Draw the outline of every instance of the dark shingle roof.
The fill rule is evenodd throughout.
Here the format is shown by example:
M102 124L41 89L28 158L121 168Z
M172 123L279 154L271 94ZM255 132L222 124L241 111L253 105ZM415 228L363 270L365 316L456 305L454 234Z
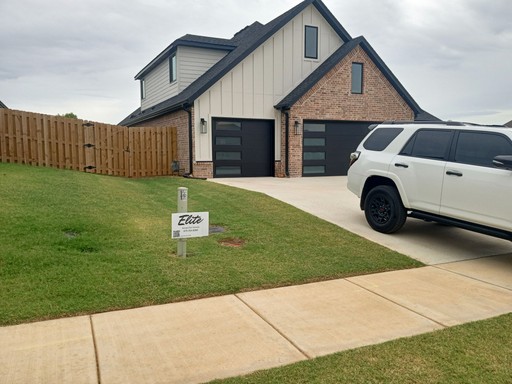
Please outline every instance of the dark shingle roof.
M208 44L217 44L223 46L230 51L227 55L178 95L143 111L139 108L133 112L119 124L124 125L132 125L157 116L183 108L190 104L217 81L245 58L265 41L307 7L312 4L316 7L342 39L344 42L351 41L351 37L320 0L306 0L264 25L256 22L240 31L230 40L222 39L215 39L208 41L209 37L194 36L199 43ZM170 45L139 73L135 76L136 80L142 77L168 57L180 44L186 45L191 41L190 35L186 35Z
M355 48L359 46L363 49L391 84L414 112L416 120L422 120L426 121L439 120L438 118L422 110L420 107L395 76L363 36L359 36L343 45L324 62L309 76L290 93L275 106L276 109L289 109L295 103L313 86L321 79L338 63L345 57Z
M5 104L0 101L0 108L4 108L7 109L7 106Z
M227 55L179 94L145 110L137 109L121 122L120 125L131 125L188 107L203 93L213 85L258 47L308 6L313 4L345 43L318 68L275 107L279 109L289 108L295 102L312 86L318 82L321 78L356 46L360 45L376 64L390 82L413 110L417 120L439 120L434 116L422 110L369 44L364 37L352 38L326 7L321 0L306 0L264 25L256 22L236 33L232 39L222 39L191 35L186 35L175 41L134 77L140 79L169 56L179 45L196 46L206 48L223 49L229 51Z

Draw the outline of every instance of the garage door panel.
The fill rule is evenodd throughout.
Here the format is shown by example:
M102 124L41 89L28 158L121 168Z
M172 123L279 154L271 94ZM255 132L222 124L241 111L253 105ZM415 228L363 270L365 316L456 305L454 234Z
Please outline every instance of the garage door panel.
M373 122L361 122L331 121L324 122L314 121L304 121L303 154L303 176L325 176L346 175L348 170L349 160L350 153L354 151L358 145L368 132L368 126ZM324 161L318 158L318 154L313 155L313 152L324 151L325 155Z

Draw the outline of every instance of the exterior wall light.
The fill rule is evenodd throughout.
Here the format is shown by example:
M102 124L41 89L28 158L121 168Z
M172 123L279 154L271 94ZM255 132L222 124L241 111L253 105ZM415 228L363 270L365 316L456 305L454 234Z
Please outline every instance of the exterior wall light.
M200 121L200 133L202 134L206 134L207 132L207 121L203 118L201 118Z
M301 133L301 127L299 121L296 120L294 124L295 135L300 135Z

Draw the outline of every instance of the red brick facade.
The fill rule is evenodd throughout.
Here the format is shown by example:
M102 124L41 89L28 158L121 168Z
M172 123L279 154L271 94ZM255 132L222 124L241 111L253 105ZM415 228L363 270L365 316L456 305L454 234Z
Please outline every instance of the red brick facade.
M414 113L367 55L362 48L357 47L330 71L313 87L293 105L289 112L289 177L302 177L302 135L296 135L294 131L294 124L297 120L302 126L304 120L362 121L409 120L414 120ZM363 63L363 94L351 94L351 67L353 62ZM285 119L283 114L281 127L282 139L281 158L285 160ZM281 163L276 163L276 176L281 177L285 175L285 165L283 160Z
M295 134L294 122L299 121L302 130L303 120L362 121L414 120L414 113L361 47L357 47L349 54L293 105L289 112L289 177L302 177L303 134ZM188 113L184 111L178 111L171 114L147 121L140 124L146 126L176 126L178 130L178 157L180 164L180 173L189 173L189 126ZM351 66L353 62L363 63L363 94L351 94ZM285 177L285 114L281 120L281 161L275 161L275 177ZM193 177L213 178L213 162L193 162Z

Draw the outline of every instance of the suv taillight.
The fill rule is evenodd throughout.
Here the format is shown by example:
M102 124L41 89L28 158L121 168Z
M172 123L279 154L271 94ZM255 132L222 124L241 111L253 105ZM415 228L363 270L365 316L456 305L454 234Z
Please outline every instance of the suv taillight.
M351 166L359 159L360 153L361 152L357 151L350 154L350 160L349 167Z

